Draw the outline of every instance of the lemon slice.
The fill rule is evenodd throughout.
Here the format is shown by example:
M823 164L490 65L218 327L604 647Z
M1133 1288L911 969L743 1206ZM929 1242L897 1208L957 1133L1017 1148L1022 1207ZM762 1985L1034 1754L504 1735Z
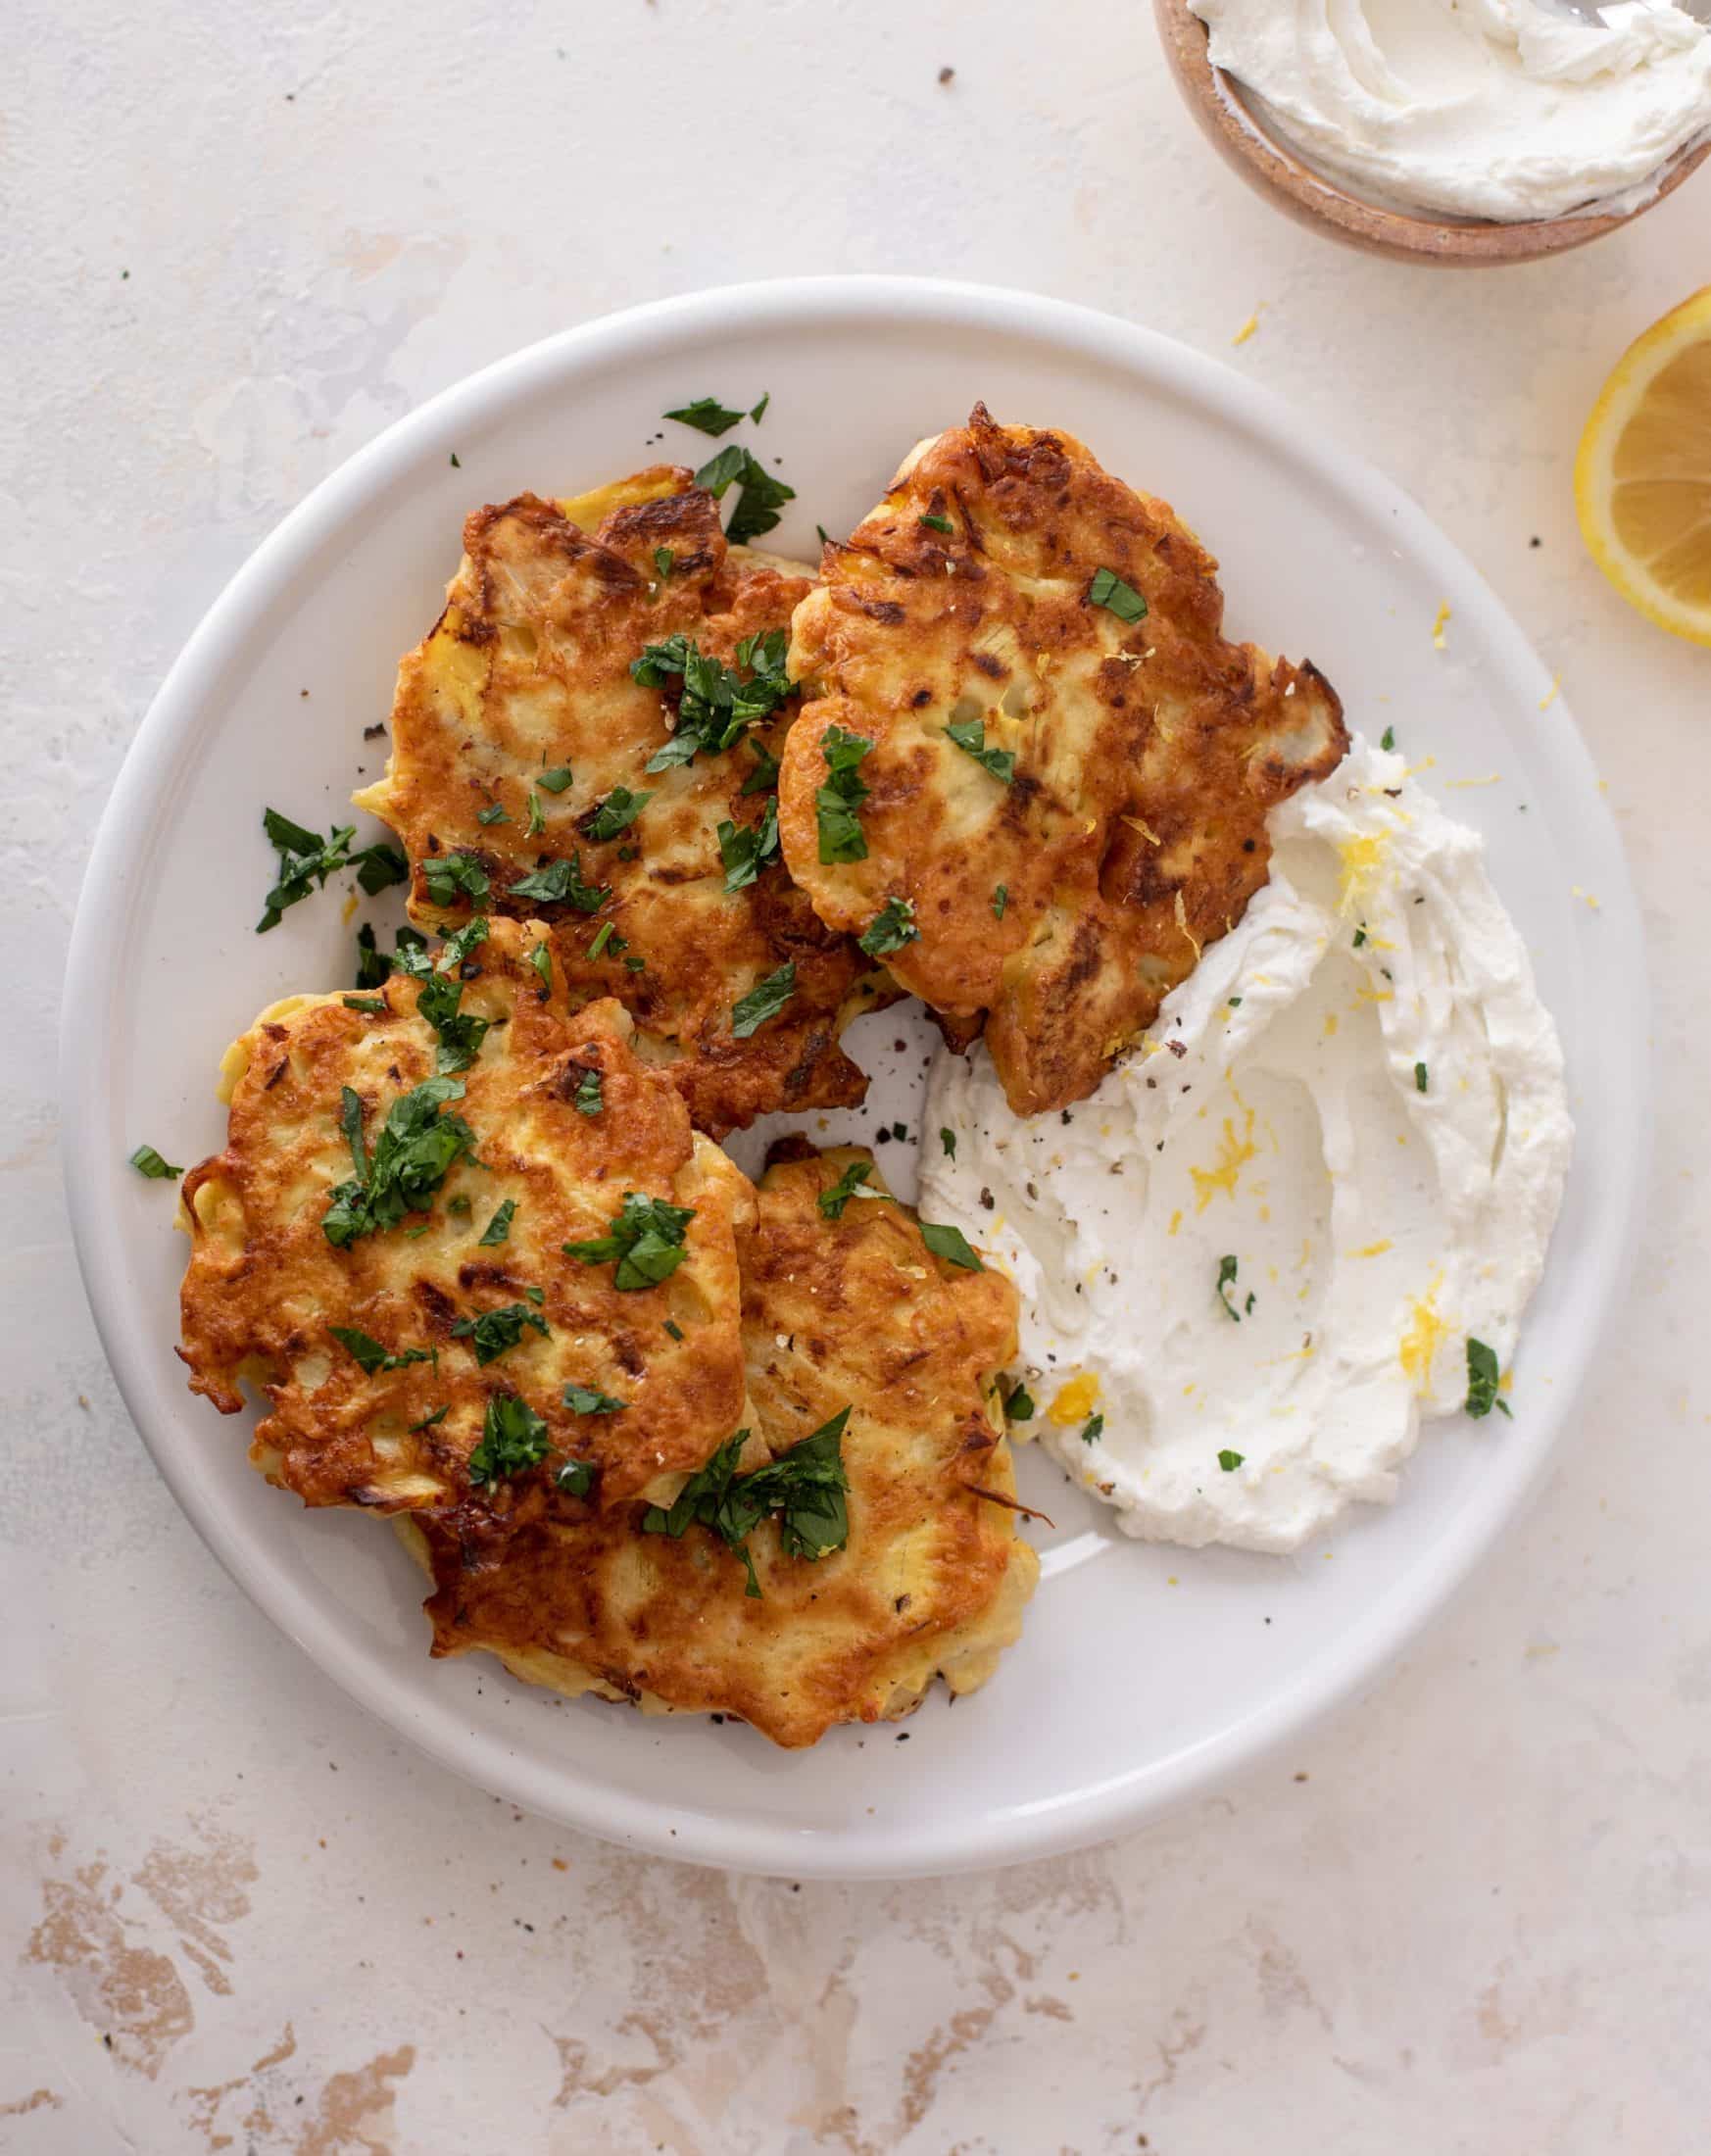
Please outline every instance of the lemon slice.
M1711 287L1706 287L1659 320L1629 349L1607 380L1584 431L1577 457L1574 491L1583 536L1595 561L1623 597L1659 625L1688 640L1711 647Z

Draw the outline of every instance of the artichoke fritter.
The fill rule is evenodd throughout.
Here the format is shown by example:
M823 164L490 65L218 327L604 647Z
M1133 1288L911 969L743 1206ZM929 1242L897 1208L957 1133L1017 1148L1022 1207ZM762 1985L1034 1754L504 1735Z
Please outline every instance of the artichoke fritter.
M911 1213L886 1199L848 1200L835 1220L820 1209L854 1164L866 1163L869 1189L884 1191L864 1151L845 1149L777 1162L760 1182L757 1219L738 1228L752 1419L740 1463L747 1473L777 1459L849 1409L842 1437L849 1540L814 1559L787 1552L779 1525L766 1518L746 1539L758 1594L749 1592L745 1560L707 1526L691 1526L679 1538L643 1530L641 1512L597 1514L561 1497L523 1531L498 1542L476 1521L417 1514L399 1524L431 1576L435 1656L488 1649L524 1681L663 1708L739 1715L783 1747L810 1744L837 1723L900 1716L917 1703L936 1673L957 1693L983 1685L1017 1635L1039 1561L1015 1530L1014 1488L995 1375L1015 1350L1017 1295L998 1272L960 1268L931 1253Z
M236 1413L246 1379L269 1403L250 1449L256 1466L308 1502L398 1511L467 1501L501 1522L566 1471L611 1505L651 1490L666 1495L728 1436L746 1401L734 1228L753 1212L753 1188L723 1153L693 1130L676 1090L633 1054L628 1015L610 1000L571 1013L533 958L547 949L543 926L499 920L452 972L396 973L376 995L294 997L266 1010L225 1058L229 1121L226 1149L190 1171L183 1190L192 1252L181 1292L183 1348L193 1390ZM568 1256L564 1243L602 1244L628 1215L623 1254Z
M1215 562L1163 502L1132 492L1069 435L998 424L977 405L968 424L921 443L847 545L827 546L822 581L797 608L789 668L807 700L785 745L778 795L787 866L830 928L864 936L900 982L932 1006L958 1047L982 1029L1011 1107L1024 1115L1061 1107L1091 1093L1211 942L1229 932L1268 874L1267 809L1338 763L1347 744L1337 696L1317 671L1225 640Z
M867 1081L837 1044L849 1018L889 999L890 983L849 938L826 929L778 861L773 776L798 703L781 674L788 621L810 582L744 550L727 550L716 501L681 467L658 466L583 498L556 503L526 495L468 516L463 558L436 627L399 668L387 771L355 800L392 825L413 862L413 916L443 928L480 909L551 921L557 964L574 1003L615 996L635 1018L638 1053L668 1067L699 1128L718 1137L765 1112L859 1102ZM751 1032L736 1007L764 980L790 991L779 1008ZM741 692L728 746L706 715L708 687L716 699ZM652 646L681 662L639 682L631 668Z

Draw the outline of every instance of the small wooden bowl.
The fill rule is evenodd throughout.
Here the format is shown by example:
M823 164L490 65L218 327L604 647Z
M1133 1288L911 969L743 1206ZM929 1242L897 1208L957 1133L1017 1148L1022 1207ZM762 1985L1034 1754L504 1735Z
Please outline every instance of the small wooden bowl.
M1535 260L1575 248L1616 229L1672 192L1711 154L1711 141L1678 152L1663 169L1655 193L1630 210L1618 213L1593 209L1556 219L1507 222L1442 220L1375 207L1315 172L1285 145L1265 133L1233 79L1209 63L1207 27L1183 0L1154 0L1155 13L1168 63L1196 120L1219 153L1252 187L1290 217L1362 250L1395 260L1454 267L1479 267Z

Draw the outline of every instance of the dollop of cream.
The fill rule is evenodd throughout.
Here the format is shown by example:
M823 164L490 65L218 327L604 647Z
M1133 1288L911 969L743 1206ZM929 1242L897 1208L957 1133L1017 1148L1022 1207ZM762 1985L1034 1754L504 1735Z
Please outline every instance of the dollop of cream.
M1548 217L1645 188L1668 158L1711 127L1711 30L1676 0L1613 0L1590 20L1558 0L1190 0L1210 30L1210 58L1262 102L1261 123L1274 125L1314 163L1369 199L1460 217L1509 220Z
M1013 1434L1035 1435L1140 1538L1288 1552L1335 1522L1357 1500L1390 1502L1424 1419L1461 1413L1468 1396L1470 1338L1508 1367L1559 1208L1573 1140L1560 1048L1518 933L1487 879L1482 842L1408 779L1402 758L1356 739L1336 774L1273 810L1271 880L1167 1002L1145 1042L1089 1100L1063 1113L1023 1120L1010 1113L985 1052L938 1055L928 1085L922 1213L959 1226L1012 1275L1021 1293L1023 1378L1039 1412Z

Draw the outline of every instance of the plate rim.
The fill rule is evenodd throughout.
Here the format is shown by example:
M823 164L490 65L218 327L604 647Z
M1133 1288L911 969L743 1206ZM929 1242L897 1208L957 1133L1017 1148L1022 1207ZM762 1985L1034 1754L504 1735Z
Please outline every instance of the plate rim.
M1617 945L1633 1007L1613 1033L1629 1112L1600 1137L1618 1173L1623 1217L1577 1258L1595 1271L1596 1319L1565 1355L1547 1406L1488 1464L1477 1514L1404 1592L1393 1588L1361 1625L1239 1722L1129 1776L982 1822L976 1838L955 1819L798 1831L619 1795L581 1766L534 1762L449 1712L430 1715L392 1691L349 1645L330 1617L276 1571L256 1568L248 1544L189 1472L187 1455L141 1411L145 1364L160 1346L125 1310L127 1237L101 1193L117 1169L94 1143L107 1087L104 1032L118 961L113 926L146 858L150 812L194 736L208 689L344 518L407 473L421 453L579 365L697 330L792 328L877 317L940 328L1014 332L1167 386L1309 467L1338 499L1391 519L1416 559L1430 563L1456 608L1478 618L1485 639L1533 666L1543 694L1551 678L1518 623L1477 568L1402 489L1266 386L1160 332L1079 304L1014 289L928 277L851 273L712 286L602 316L540 339L452 383L351 454L275 525L227 581L173 662L130 742L94 834L70 940L59 1045L64 1171L73 1242L99 1337L129 1415L178 1505L240 1590L348 1695L463 1779L563 1825L653 1854L758 1875L857 1880L945 1875L1059 1855L1142 1826L1241 1776L1345 1705L1445 1609L1523 1509L1563 1444L1589 1366L1633 1273L1650 1145L1649 992L1641 919L1616 826L1584 741L1559 697L1550 737L1620 874L1600 889L1600 933Z

